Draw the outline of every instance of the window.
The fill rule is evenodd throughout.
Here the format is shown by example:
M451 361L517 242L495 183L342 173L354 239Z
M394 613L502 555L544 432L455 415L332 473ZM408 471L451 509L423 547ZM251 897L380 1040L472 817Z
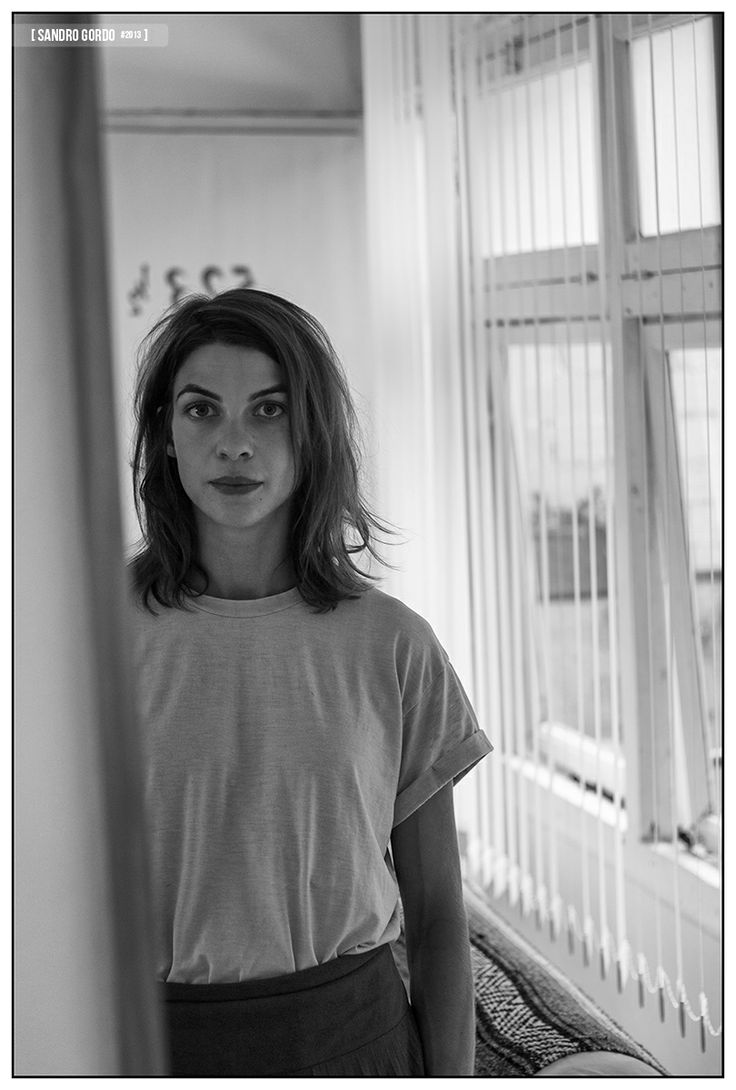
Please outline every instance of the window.
M696 898L719 872L722 612L721 581L721 341L719 168L712 18L697 16L546 16L486 17L482 40L465 70L482 74L466 83L465 157L485 163L486 209L476 194L473 244L482 254L489 367L499 621L498 653L506 769L503 789L511 795L496 845L522 897L546 906L553 928L564 928L563 904L605 950L619 948L633 927L645 959L693 995L704 966L684 957L682 936L663 954L661 932L641 922L658 912L633 903L630 882L648 868L636 846L667 854L675 869L652 883L652 894L679 909L684 852L701 868L692 891ZM578 867L572 880L568 842L580 840ZM549 795L570 800L568 825Z
M718 758L720 733L716 703L720 665L720 467L719 233L708 226L718 219L712 20L676 17L676 26L618 17L612 24L610 99L599 102L593 92L601 61L593 72L590 17L535 17L496 26L490 19L485 44L484 122L488 122L489 235L487 252L488 312L495 350L506 378L514 448L513 485L519 490L524 546L535 558L527 574L539 634L535 637L542 739L554 725L598 739L604 746L621 744L627 730L644 729L646 708L618 707L616 648L612 648L609 597L616 584L613 510L631 486L643 488L651 509L620 548L641 559L647 596L658 595L638 624L640 654L650 661L652 677L643 679L650 701L655 670L651 645L661 625L667 626L669 701L684 699L671 686L687 689L685 659L697 662L696 691L707 693L707 722L696 729L697 701L690 700L686 727L706 740L707 762ZM641 782L641 830L662 837L688 828L715 805L708 769L681 794L676 813L665 817L652 806L649 785ZM660 597L673 586L674 504L667 499L672 487L682 496L686 558L684 573L693 594L700 644L688 655L685 624ZM635 359L637 389L619 391L624 398L641 394L638 428L616 406L616 373L626 352ZM633 445L639 466L616 464L615 443ZM677 408L671 422L658 411L665 389ZM626 161L631 128L636 132L637 159ZM653 753L663 750L662 725L648 724L658 737ZM614 210L598 217L597 193ZM626 247L607 246L609 238L628 238ZM657 375L655 359L667 370L665 386ZM626 170L638 180L626 191ZM636 687L635 679L623 676L623 686ZM632 585L617 591L637 597Z

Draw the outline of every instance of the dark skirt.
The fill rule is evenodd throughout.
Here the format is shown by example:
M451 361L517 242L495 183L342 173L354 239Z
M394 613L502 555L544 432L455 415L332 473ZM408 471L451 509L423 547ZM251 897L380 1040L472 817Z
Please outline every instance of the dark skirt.
M362 954L339 957L328 963L281 977L238 983L199 985L162 983L172 1076L424 1076L422 1050L415 1019L388 944Z

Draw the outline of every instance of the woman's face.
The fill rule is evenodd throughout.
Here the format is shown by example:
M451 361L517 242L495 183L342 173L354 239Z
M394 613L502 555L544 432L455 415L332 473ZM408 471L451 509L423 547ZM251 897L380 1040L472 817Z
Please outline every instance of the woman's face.
M172 395L172 423L168 454L176 459L181 484L193 504L199 529L217 527L251 532L255 527L288 533L290 522L290 501L296 485L296 470L291 438L287 392L280 366L260 350L214 343L197 349L187 358L175 377Z

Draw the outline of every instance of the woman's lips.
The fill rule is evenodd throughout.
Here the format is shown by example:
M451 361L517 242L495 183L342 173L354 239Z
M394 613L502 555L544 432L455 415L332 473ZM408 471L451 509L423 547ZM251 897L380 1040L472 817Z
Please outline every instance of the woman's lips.
M221 477L210 482L212 486L222 493L227 494L246 494L252 492L261 487L262 482L242 477Z

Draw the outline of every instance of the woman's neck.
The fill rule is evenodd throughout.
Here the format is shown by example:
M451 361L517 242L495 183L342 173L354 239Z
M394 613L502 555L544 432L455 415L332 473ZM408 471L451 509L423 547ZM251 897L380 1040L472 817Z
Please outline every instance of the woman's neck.
M230 534L220 526L214 530L207 524L199 527L199 560L208 577L206 593L211 596L225 599L244 600L263 598L284 592L295 585L295 572L283 535L267 535L257 533L247 538L240 531Z

